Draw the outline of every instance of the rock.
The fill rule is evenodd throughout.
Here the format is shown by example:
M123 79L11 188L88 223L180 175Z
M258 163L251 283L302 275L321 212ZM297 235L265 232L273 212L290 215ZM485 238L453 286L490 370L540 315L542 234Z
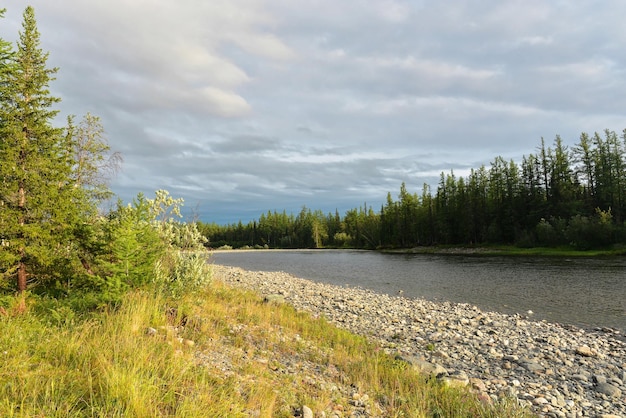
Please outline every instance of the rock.
M214 277L229 285L251 289L270 299L277 294L279 301L291 304L298 310L309 312L315 317L324 317L331 323L372 340L383 351L405 361L425 376L451 380L461 370L482 400L497 403L504 396L515 396L521 405L527 405L537 416L558 417L584 417L626 418L626 341L621 334L581 329L573 326L531 320L521 315L507 315L494 312L484 312L472 305L404 298L379 294L369 290L313 282L297 278L282 272L265 273L247 272L240 269L213 265ZM351 416L352 411L332 409L345 417Z
M469 383L469 379L467 375L464 371L455 371L448 375L444 375L440 377L441 381L448 386L453 387L466 387Z
M149 327L147 327L145 333L149 336L155 336L159 333L158 332L155 328Z
M606 376L600 375L593 375L592 378L593 383L598 384L603 383L607 383L607 379Z
M442 366L436 363L432 363L415 357L410 357L403 360L411 364L419 373L426 375L429 377L434 377L446 375L448 374L446 369Z
M304 405L302 407L302 418L314 418L314 416L313 412L308 406Z
M609 383L598 383L595 388L596 392L604 394L610 397L617 398L621 397L621 390L615 386Z
M483 380L478 378L470 378L469 381L472 387L473 388L477 391L483 393L481 392L486 392L487 390L486 386Z
M265 303L274 304L281 304L285 303L285 298L283 295L277 294L273 294L265 296L264 301Z
M438 342L442 341L443 338L443 334L440 332L434 332L428 336L428 340L429 339L434 342Z
M544 371L544 367L535 361L531 360L522 360L524 361L520 361L520 365L527 370L534 373L540 373Z
M575 351L577 353L576 354L587 357L593 357L597 355L597 353L590 348L590 347L586 345L584 345L577 347Z

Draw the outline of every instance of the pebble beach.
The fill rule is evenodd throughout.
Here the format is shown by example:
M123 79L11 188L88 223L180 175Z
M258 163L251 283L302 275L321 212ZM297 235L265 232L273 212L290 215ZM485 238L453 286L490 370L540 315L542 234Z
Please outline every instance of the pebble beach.
M283 272L258 272L212 264L213 277L231 286L253 290L270 300L287 303L300 310L309 312L353 333L366 336L391 355L400 356L427 373L457 384L470 386L484 396L494 400L504 396L515 396L520 404L528 405L538 416L555 417L577 417L626 418L626 341L619 331L608 328L589 330L543 321L533 321L531 312L513 315L483 311L469 304L439 302L378 294L362 288L337 286L305 280Z

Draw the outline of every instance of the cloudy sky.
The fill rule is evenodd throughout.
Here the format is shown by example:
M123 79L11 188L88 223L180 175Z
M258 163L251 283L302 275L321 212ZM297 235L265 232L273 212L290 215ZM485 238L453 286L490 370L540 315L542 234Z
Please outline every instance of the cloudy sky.
M111 148L122 153L126 162L111 187L125 201L142 192L151 197L156 189L166 189L207 222L227 223L254 219L269 209L297 213L303 205L326 212L354 208L366 203L378 209L389 191L396 196L403 181L411 192L420 192L424 183L435 184L441 171L464 175L470 169L489 164L497 156L516 159L535 151L543 136L550 145L558 133L569 146L576 143L581 132L626 129L626 3L621 0L585 1L487 0L479 1L331 0L290 1L284 0L32 0L45 50L50 52L49 65L61 68L51 90L62 99L60 125L68 114L82 115L89 112L101 117ZM16 41L25 1L5 0L6 18L0 21L0 38Z

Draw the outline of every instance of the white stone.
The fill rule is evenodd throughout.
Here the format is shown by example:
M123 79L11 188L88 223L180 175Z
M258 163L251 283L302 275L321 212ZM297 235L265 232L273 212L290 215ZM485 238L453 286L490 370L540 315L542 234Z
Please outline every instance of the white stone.
M304 405L303 407L302 405L302 417L305 418L314 418L314 416L313 412L308 406Z

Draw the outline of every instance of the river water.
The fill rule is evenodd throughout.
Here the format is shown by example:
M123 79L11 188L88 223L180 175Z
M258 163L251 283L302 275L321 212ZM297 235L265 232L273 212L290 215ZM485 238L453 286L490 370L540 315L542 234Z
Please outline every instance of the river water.
M368 251L330 250L252 250L248 251L216 251L211 254L211 263L262 271L282 271L310 280L344 286L360 287L387 294L438 301L466 302L475 305L485 311L526 314L529 310L533 312L531 318L579 326L584 328L609 327L626 333L626 259L621 257L599 258L497 257L483 257L456 255L390 254Z

